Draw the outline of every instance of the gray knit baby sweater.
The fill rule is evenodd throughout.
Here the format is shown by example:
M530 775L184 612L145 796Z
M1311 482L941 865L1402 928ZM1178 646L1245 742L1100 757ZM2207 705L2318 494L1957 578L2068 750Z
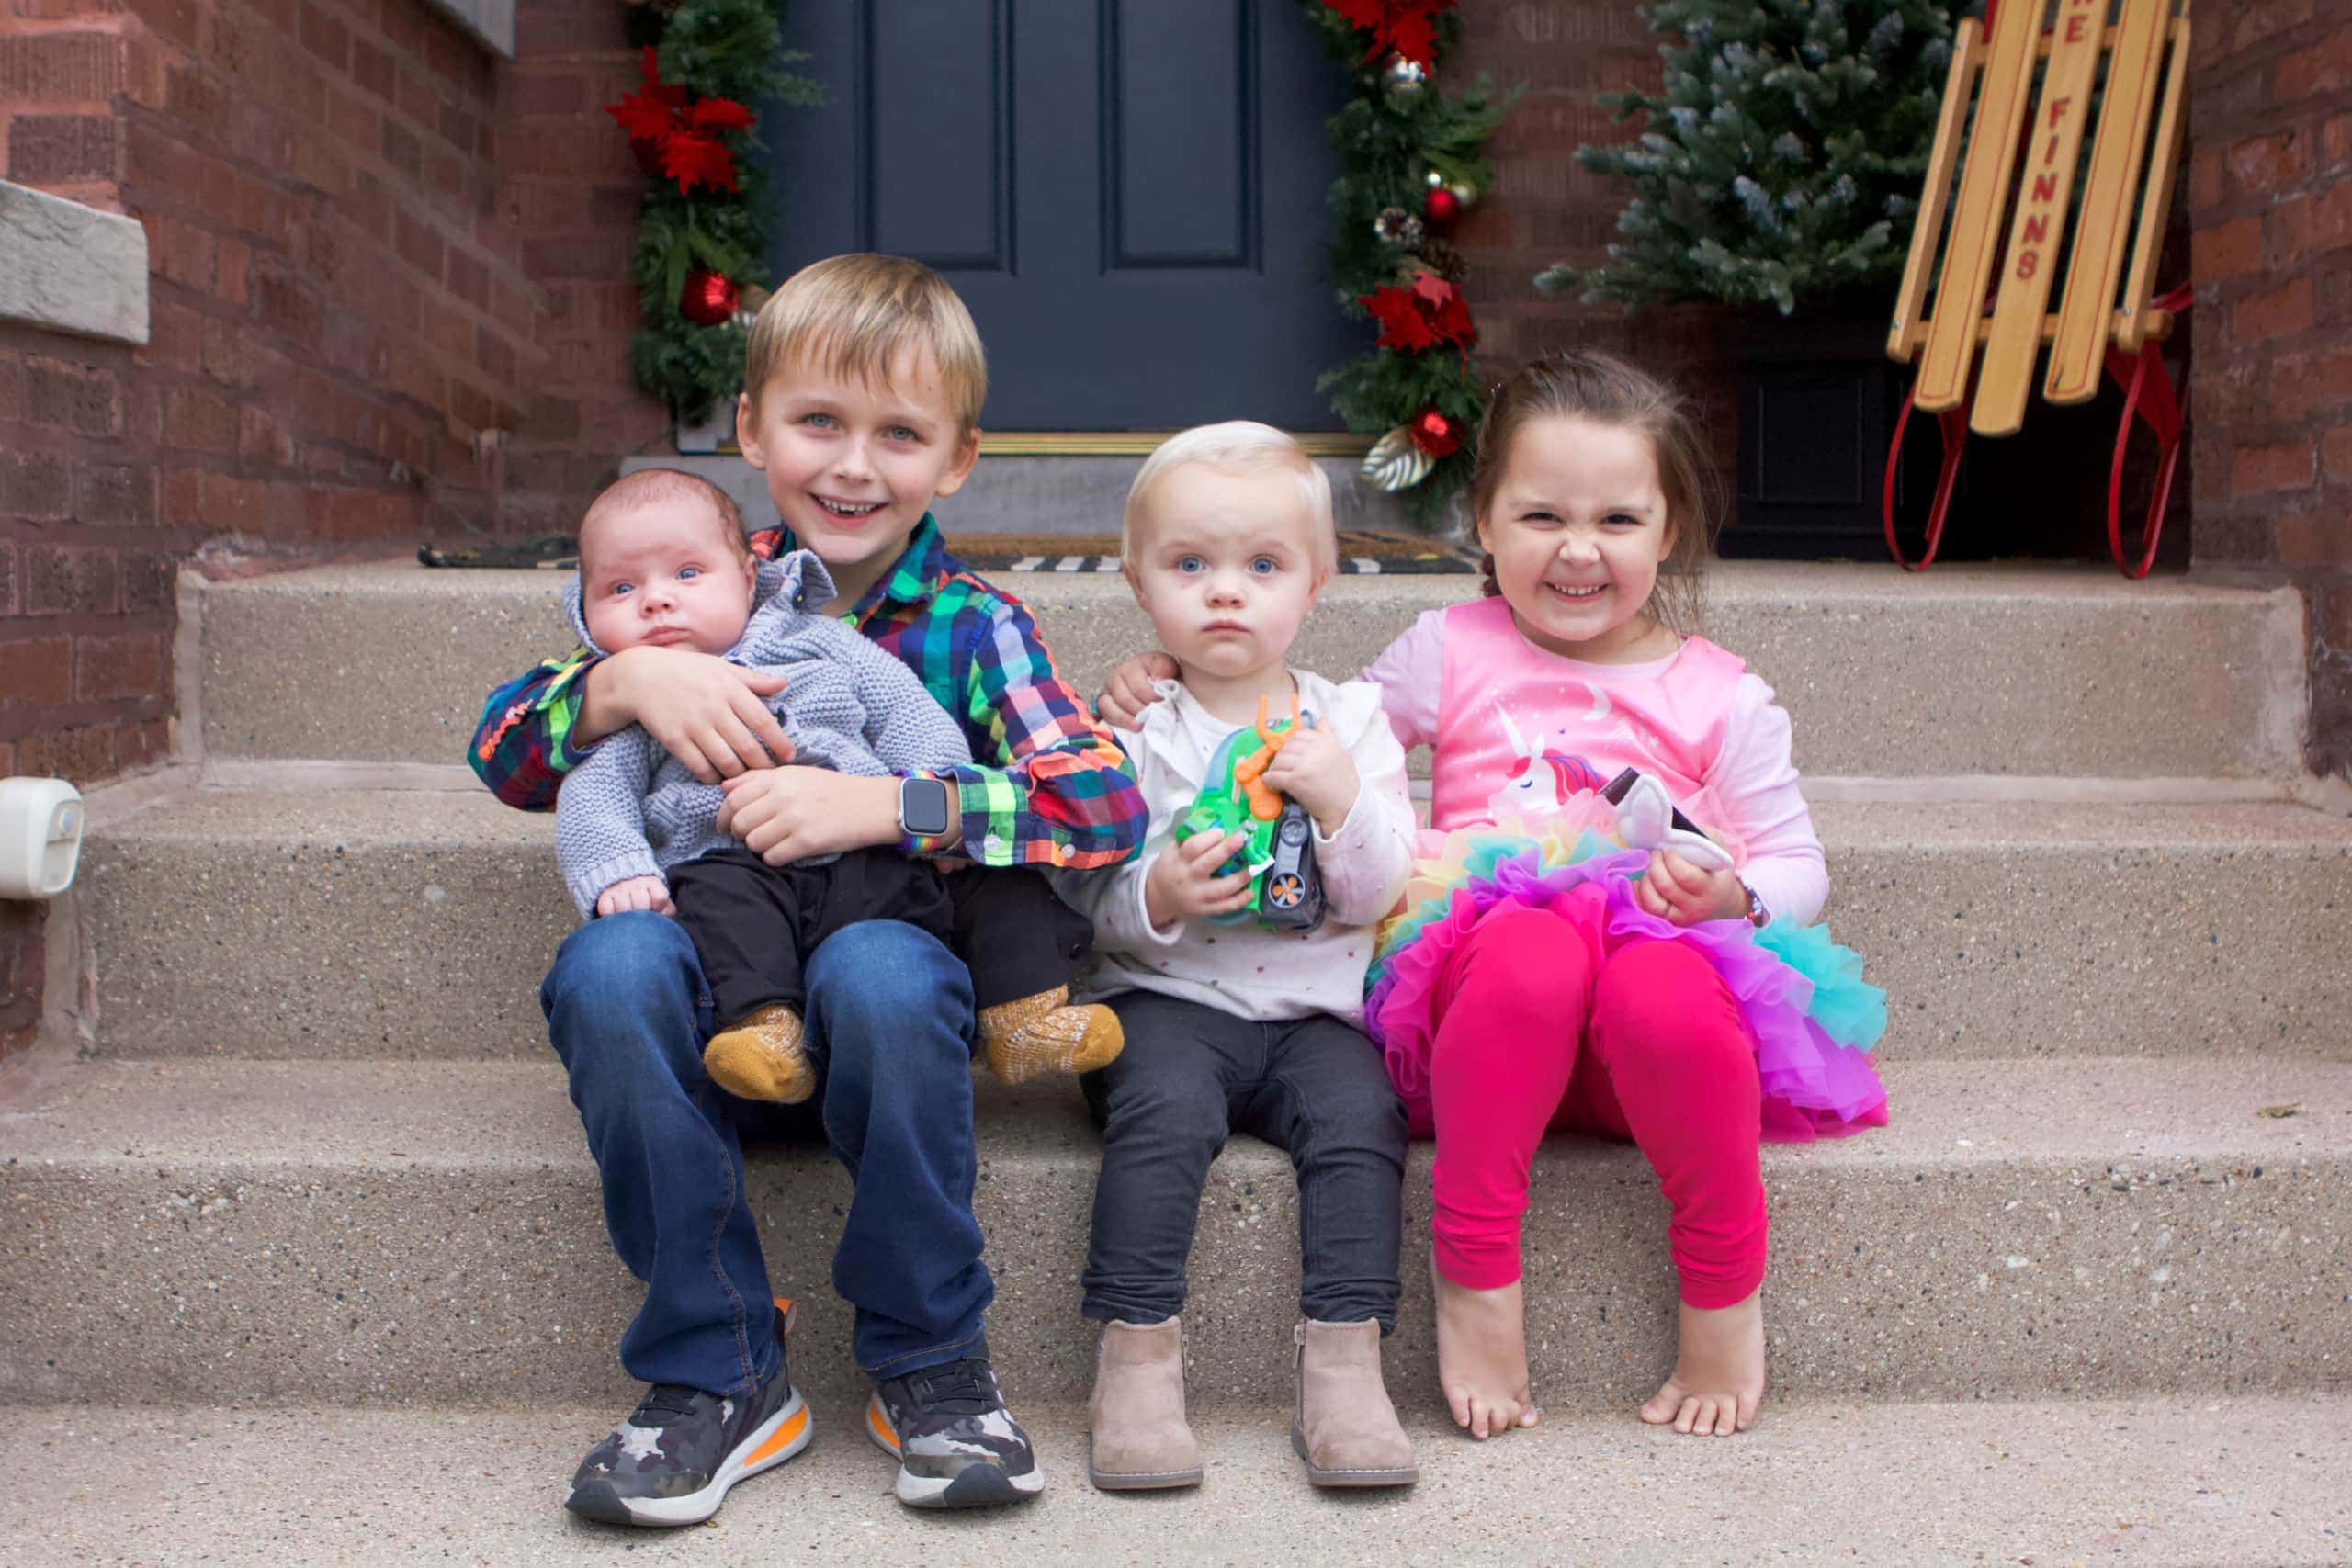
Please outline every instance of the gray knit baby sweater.
M971 753L961 730L909 669L839 620L802 607L830 602L836 591L820 558L805 549L761 565L751 619L727 660L788 676L786 688L768 702L796 748L792 761L868 777L970 762ZM641 728L633 725L603 739L565 778L557 801L556 846L565 884L582 915L590 916L602 891L627 878L652 874L737 840L715 829L724 792L696 780ZM578 577L566 589L566 609L582 644L601 654L585 624Z

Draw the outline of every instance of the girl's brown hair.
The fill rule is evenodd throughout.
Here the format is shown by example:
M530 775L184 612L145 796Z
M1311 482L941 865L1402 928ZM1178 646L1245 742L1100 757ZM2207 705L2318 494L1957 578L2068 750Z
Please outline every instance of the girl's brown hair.
M1719 525L1719 489L1687 403L1670 386L1624 360L1601 352L1572 351L1544 356L1529 364L1496 389L1481 423L1470 493L1474 519L1484 519L1496 498L1512 445L1526 423L1540 418L1570 417L1637 431L1652 444L1674 543L1662 567L1648 610L1679 635L1696 633L1702 619L1702 581ZM1487 595L1499 593L1489 553L1482 560Z

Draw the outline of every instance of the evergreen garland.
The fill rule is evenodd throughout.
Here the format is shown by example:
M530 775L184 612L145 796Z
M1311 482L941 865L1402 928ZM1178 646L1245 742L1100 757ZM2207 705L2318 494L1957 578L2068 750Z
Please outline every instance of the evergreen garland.
M1633 142L1580 148L1575 157L1586 169L1629 177L1634 188L1603 265L1585 271L1559 263L1535 279L1547 294L1580 288L1584 300L1636 307L1668 301L1770 302L1781 311L1899 277L1950 61L1953 21L1941 0L1652 0L1641 7L1666 60L1663 95L1632 92L1601 98L1619 121L1645 116L1646 130Z
M1445 234L1453 214L1485 194L1492 176L1484 148L1517 93L1498 98L1484 74L1457 96L1441 92L1433 77L1435 62L1460 39L1452 0L1306 0L1303 7L1332 59L1349 70L1356 96L1328 122L1329 138L1342 164L1328 198L1335 226L1329 269L1338 304L1351 317L1381 321L1381 346L1326 372L1317 382L1349 429L1385 436L1366 463L1366 475L1400 494L1415 523L1432 527L1468 481L1473 461L1468 440L1484 412L1485 397L1468 356L1476 334L1459 293L1464 265Z
M650 50L650 78L645 86L609 109L631 134L646 175L628 276L640 288L640 326L631 338L630 368L637 384L690 423L741 390L746 336L731 307L739 293L766 284L767 190L752 106L763 100L810 106L823 101L820 85L788 70L807 56L781 48L780 0L656 0L630 4L630 41ZM661 118L657 110L684 122L700 115L704 123L684 130L684 153L665 153L655 140L637 133ZM707 315L722 304L729 307L717 321L697 321L686 312L690 281Z

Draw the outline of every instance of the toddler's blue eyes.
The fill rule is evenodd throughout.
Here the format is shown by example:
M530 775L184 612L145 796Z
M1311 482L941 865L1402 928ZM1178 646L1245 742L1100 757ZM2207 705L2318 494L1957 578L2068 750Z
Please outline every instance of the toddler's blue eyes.
M634 585L628 582L620 582L613 585L610 591L611 596L616 597L624 596L632 591Z
M1176 568L1180 572L1195 573L1204 570L1205 563L1199 557L1188 555L1180 558L1176 563Z
M1250 567L1251 571L1260 575L1269 575L1277 569L1278 565L1272 558L1262 556L1252 560Z
M697 578L702 574L700 569L693 567L687 567L680 570L678 574L681 581L689 581Z

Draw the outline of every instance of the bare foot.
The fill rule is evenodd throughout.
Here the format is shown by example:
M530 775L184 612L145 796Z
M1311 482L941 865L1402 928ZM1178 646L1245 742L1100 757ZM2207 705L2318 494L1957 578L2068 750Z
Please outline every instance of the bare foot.
M1653 1424L1671 1423L1679 1434L1727 1436L1749 1428L1766 1385L1764 1337L1759 1292L1724 1310L1701 1310L1683 1303L1679 1309L1679 1350L1674 1372L1640 1411L1643 1419Z
M1441 1385L1456 1423L1482 1440L1519 1427L1533 1427L1539 1418L1531 1393L1526 1351L1521 1286L1518 1281L1497 1289L1477 1290L1456 1285L1432 1264Z

